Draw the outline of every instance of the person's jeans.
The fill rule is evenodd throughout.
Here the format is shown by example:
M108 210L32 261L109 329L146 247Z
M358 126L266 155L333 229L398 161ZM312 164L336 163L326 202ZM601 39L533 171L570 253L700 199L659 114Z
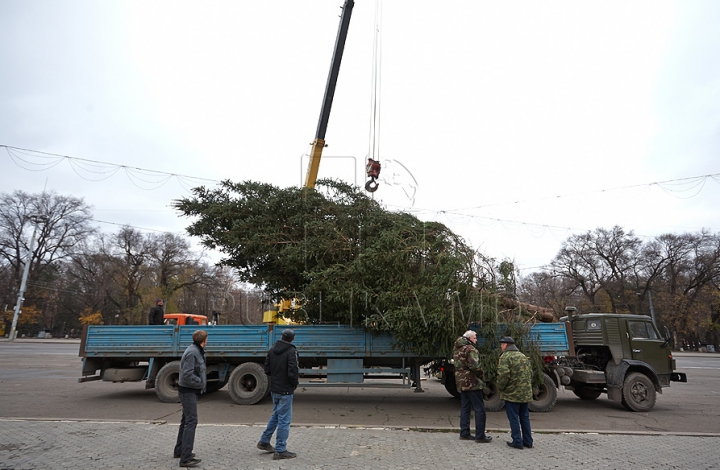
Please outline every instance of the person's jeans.
M175 456L180 455L180 462L189 462L192 458L191 456L194 445L195 434L198 421L197 406L197 394L192 392L190 393L183 393L179 392L179 396L182 407L182 416L178 432L174 453Z
M475 415L475 439L480 439L485 437L485 433L486 417L484 404L482 390L473 390L469 391L461 391L461 404L460 427L460 437L470 437L470 415L471 407Z
M532 446L533 442L530 423L528 404L526 403L517 403L506 401L505 404L506 414L508 418L511 430L512 442L514 446L520 447L524 445L527 446Z
M292 414L293 394L285 395L271 393L273 404L273 411L266 428L260 439L260 443L269 443L275 430L277 429L275 452L279 453L286 452Z

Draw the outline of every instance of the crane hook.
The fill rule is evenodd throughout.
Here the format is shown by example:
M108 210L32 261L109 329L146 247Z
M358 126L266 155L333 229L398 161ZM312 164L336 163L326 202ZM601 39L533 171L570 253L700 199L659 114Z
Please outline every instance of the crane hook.
M372 193L376 191L379 185L379 184L376 180L379 176L381 170L381 166L380 162L371 158L368 158L368 162L366 165L366 172L370 180L366 182L365 187L367 191Z

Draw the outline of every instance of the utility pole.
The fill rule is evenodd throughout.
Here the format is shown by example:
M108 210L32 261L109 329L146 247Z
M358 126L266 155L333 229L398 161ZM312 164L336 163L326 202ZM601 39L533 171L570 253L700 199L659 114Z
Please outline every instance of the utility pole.
M20 289L14 311L14 315L8 341L14 341L16 334L16 328L18 319L24 299L24 294L26 290L27 280L32 259L37 228L37 223L40 218L38 215L31 215L30 218L35 224L29 247L27 258L25 265Z
M648 289L649 307L652 320L652 321L656 328L659 328L659 325L657 323L653 306L651 293ZM639 297L639 301L640 303L638 309L638 314L640 314L641 308L642 297L642 293L638 292L635 294Z
M655 314L652 301L652 296L650 291L648 291L649 301L649 305L652 321L654 325L658 328L658 325L655 316Z

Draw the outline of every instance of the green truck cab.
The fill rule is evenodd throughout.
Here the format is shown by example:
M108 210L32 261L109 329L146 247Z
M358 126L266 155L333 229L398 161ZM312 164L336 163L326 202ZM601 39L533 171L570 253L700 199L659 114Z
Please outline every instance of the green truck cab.
M662 393L662 388L669 386L672 381L687 382L686 374L675 372L676 366L669 343L669 333L666 328L664 337L660 334L649 316L640 315L591 313L574 316L574 309L568 308L569 315L559 321L568 323L568 338L572 348L568 356L557 358L549 363L547 372L556 386L563 385L581 399L594 399L604 393L612 400L618 402L630 411L648 411L654 407L657 393Z
M661 336L650 317L642 315L599 313L574 315L575 307L567 307L568 316L561 318L559 322L533 325L526 339L538 345L544 360L544 368L535 372L542 374L541 384L533 388L533 399L529 404L529 410L536 412L547 412L553 408L557 400L557 390L561 387L571 391L580 399L593 400L605 393L612 400L622 404L628 410L637 412L648 411L654 407L658 393L672 382L687 382L686 374L677 372L669 342L670 333L666 328ZM504 407L492 378L487 383L483 392L486 411L498 411ZM456 397L461 395L456 389L452 361L448 361L440 369L442 382L449 393ZM478 337L478 343L485 339Z

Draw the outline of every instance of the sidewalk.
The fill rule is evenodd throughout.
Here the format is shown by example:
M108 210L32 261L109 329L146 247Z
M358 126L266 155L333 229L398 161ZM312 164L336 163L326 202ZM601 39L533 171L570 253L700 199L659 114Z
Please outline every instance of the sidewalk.
M299 454L295 460L273 461L272 456L255 448L264 426L200 425L197 430L195 451L202 462L198 468L213 469L405 469L430 468L440 469L481 468L556 469L575 470L579 468L666 469L703 469L720 468L717 449L720 445L720 436L710 436L577 433L534 433L535 445L533 449L515 450L505 444L509 437L508 432L490 432L494 442L485 444L459 440L458 432L425 432L405 429L308 426L292 426L288 449ZM173 469L178 468L178 460L171 458L178 426L156 422L48 421L0 419L0 469Z

